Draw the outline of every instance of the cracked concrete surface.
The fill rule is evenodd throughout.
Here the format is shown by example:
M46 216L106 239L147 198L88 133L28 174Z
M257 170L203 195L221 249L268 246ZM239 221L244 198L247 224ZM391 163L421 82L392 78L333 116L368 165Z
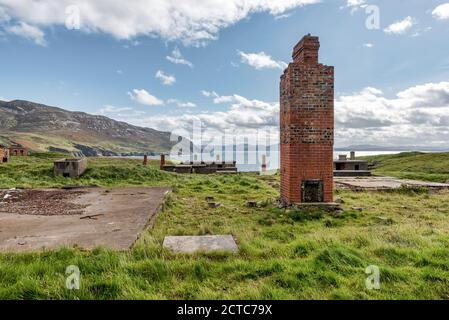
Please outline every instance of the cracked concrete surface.
M27 214L25 208L23 214L5 212L0 204L0 251L13 252L20 252L35 251L43 249L53 249L66 246L75 246L87 249L92 249L98 247L104 247L119 250L125 250L130 248L146 228L152 219L156 216L165 196L169 193L169 188L119 188L115 189L93 188L82 188L67 192L83 192L70 200L74 204L80 205L84 208L80 214L74 215L35 215ZM51 207L51 202L47 205Z

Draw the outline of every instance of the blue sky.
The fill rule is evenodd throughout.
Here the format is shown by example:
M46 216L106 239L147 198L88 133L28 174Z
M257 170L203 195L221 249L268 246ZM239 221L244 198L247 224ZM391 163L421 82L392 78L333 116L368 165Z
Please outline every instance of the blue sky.
M445 0L300 0L258 1L217 0L203 1L188 0L179 6L176 1L110 1L0 0L0 97L6 100L22 99L105 116L139 125L165 130L187 128L192 120L200 120L215 130L232 129L238 134L250 134L258 129L269 129L276 137L277 131L279 75L290 60L292 48L304 34L311 33L320 37L321 45L320 58L323 63L336 66L336 145L361 144L449 146L449 40L449 2ZM374 5L379 11L379 26L372 31L365 26L370 14L365 11Z

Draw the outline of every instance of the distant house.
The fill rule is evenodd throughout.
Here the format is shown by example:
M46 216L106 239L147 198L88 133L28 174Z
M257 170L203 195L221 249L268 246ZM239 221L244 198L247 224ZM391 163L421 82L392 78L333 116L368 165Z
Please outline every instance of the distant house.
M351 152L351 156L348 160L347 155L340 155L338 160L334 160L334 176L370 176L371 174L368 167L368 161L360 160L355 159L355 152Z
M9 160L9 149L2 145L0 145L0 163L7 163Z
M9 151L10 156L24 156L24 157L28 156L28 148L25 147L19 144L14 143L16 144L11 144Z

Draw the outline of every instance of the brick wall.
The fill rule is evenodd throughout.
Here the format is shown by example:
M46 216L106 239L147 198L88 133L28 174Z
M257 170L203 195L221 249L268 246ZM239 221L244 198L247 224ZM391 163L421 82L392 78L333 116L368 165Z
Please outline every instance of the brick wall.
M306 180L321 180L323 185L324 202L333 202L333 154L334 132L334 67L326 66L318 63L318 53L320 45L318 37L307 35L295 47L293 53L293 61L285 71L281 78L280 91L280 127L281 149L281 197L284 203L291 204L303 202L301 187Z

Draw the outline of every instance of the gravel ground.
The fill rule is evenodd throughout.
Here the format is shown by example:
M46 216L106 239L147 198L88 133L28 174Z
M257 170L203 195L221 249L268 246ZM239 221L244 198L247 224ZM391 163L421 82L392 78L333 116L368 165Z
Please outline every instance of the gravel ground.
M23 215L40 215L44 216L69 215L79 215L83 214L84 210L87 206L74 203L73 201L80 196L86 193L85 191L61 190L26 190L12 189L10 190L4 190L0 191L0 212Z

